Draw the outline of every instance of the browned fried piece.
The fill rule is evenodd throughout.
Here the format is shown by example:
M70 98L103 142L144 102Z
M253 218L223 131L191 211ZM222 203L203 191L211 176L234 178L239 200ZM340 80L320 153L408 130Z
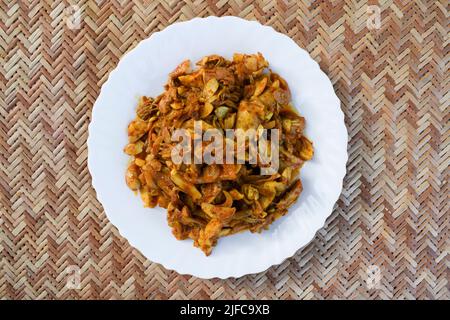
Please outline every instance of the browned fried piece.
M167 209L167 221L177 239L192 238L195 246L209 256L219 237L247 230L258 232L268 227L273 221L287 213L288 208L296 201L302 190L301 182L297 177L302 164L313 157L313 144L303 134L305 119L296 113L290 103L291 97L288 85L284 79L267 69L269 63L259 54L235 54L231 61L216 55L206 56L197 63L198 68L192 71L189 60L184 61L171 72L163 93L155 98L141 97L136 112L136 117L128 126L129 144L123 149L131 158L126 174L126 183L131 189L139 192L146 208L158 205ZM188 164L175 165L171 160L171 152L177 142L171 141L172 133L179 128L193 130L194 121L202 121L203 128L209 129L216 128L222 132L226 129L271 129L276 128L280 130L280 165L277 173L267 176L259 174L260 164L250 164L245 157L245 164L214 164L210 165Z

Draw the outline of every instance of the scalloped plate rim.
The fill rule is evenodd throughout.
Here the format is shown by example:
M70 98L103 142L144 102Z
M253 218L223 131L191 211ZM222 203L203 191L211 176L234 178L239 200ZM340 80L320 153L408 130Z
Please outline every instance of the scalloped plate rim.
M307 52L296 44L291 38L284 34L277 32L270 26L261 25L260 22L247 20L232 16L219 17L211 16L204 18L196 18L186 21L177 22L172 24L160 31L152 33L149 37L141 41L132 49L123 55L116 67L110 73L107 79L102 85L98 96L92 110L91 120L88 129L88 137L87 141L88 155L88 169L92 178L92 185L97 194L97 198L104 208L106 216L116 228L121 236L128 240L131 246L142 253L146 257L153 262L161 265L166 269L185 275L190 275L205 279L218 278L224 279L232 277L240 277L249 274L254 274L262 272L273 266L279 265L292 256L298 251L311 243L318 231L324 227L327 218L331 215L334 206L341 192L346 171L345 165L339 172L339 179L340 191L331 207L330 213L321 216L320 228L311 233L309 241L305 244L298 247L291 245L291 250L275 261L254 267L252 271L229 272L215 270L209 274L196 274L196 272L191 272L186 269L182 270L163 261L154 261L135 246L129 238L125 235L126 231L116 226L113 220L106 210L105 199L101 191L96 177L92 155L92 144L94 140L92 133L95 132L95 115L98 111L99 105L102 97L110 79L115 76L119 69L130 56L141 47L144 43L149 42L155 37L162 36L165 31L182 26L186 24L195 23L199 21L209 21L218 19L231 21L241 23L249 23L256 24L260 27L268 29L278 36L284 37L297 46L298 50L307 56L315 66L317 72L328 80L329 84L333 88L329 79L321 69L317 62L313 60ZM332 88L335 101L339 107L339 113L341 120L344 124L343 128L346 136L345 147L347 148L348 133L344 120L344 115L340 106L340 101ZM345 151L344 164L348 161L348 155Z

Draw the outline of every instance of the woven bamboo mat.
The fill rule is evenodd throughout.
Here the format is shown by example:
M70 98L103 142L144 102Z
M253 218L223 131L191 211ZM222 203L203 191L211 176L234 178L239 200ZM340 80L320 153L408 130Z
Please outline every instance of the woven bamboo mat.
M1 238L0 297L9 299L42 298L72 298L231 299L240 298L313 299L347 298L450 299L449 189L448 185L450 145L449 128L449 17L447 1L297 1L281 0L252 1L236 0L181 2L129 1L22 1L0 0L1 93L0 142ZM282 264L259 274L226 280L203 280L177 274L149 261L129 245L108 221L92 187L87 167L87 130L93 105L100 87L123 54L152 33L174 22L207 15L234 15L256 20L288 35L309 52L331 79L342 104L349 133L349 160L342 194L332 215L312 243ZM377 9L381 14L378 25Z

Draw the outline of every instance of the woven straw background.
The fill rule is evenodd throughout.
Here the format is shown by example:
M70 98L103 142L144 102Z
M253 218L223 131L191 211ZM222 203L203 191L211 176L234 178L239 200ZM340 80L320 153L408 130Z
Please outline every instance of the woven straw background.
M1 232L0 299L58 298L233 299L239 298L316 299L349 298L450 299L450 224L448 186L450 145L449 92L449 17L447 1L340 1L252 1L240 0L168 2L137 1L23 1L1 0L0 54L1 66L0 150ZM204 280L177 274L149 261L129 244L108 221L92 187L87 165L87 130L93 104L103 83L122 55L143 39L174 22L209 15L234 15L259 21L289 35L315 59L329 76L342 103L349 134L349 157L342 195L325 227L319 231L313 242L280 265L259 274L224 280ZM66 22L67 8L74 3L82 10L80 29L71 30ZM382 9L380 29L367 28L368 6L376 4ZM72 265L81 268L80 289L72 289L66 285L69 275L67 268ZM374 270L380 282L367 282L367 272Z

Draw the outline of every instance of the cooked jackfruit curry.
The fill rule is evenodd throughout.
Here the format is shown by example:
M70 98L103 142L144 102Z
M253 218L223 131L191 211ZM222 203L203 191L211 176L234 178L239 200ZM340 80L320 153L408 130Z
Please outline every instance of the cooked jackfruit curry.
M259 232L268 228L271 223L287 213L289 208L297 199L302 191L302 185L298 176L304 162L313 158L313 144L304 134L305 119L296 112L291 103L291 94L287 83L281 76L268 69L268 62L259 54L234 54L231 61L217 55L206 56L198 62L196 68L191 69L190 61L184 61L171 72L163 93L156 97L141 97L136 110L136 117L128 126L129 142L123 150L131 157L126 172L126 182L129 188L139 193L145 207L159 206L167 209L167 220L174 236L180 240L190 238L206 255L210 255L219 238L243 231ZM231 163L221 156L211 164L193 160L198 154L189 142L189 149L194 153L185 159L194 161L174 162L173 154L178 142L172 138L175 130L184 129L194 140L196 134L194 128L196 123L200 123L202 132L211 129L223 135L224 143L234 149L238 142L225 136L226 131L239 129L248 131L277 130L280 138L276 141L269 136L266 145L270 147L276 146L277 166L275 171L270 174L261 173L268 165L258 156L252 158L256 161L250 161L250 142L243 143L243 152L236 152L233 157L236 161ZM212 141L201 141L200 146L207 147ZM275 153L267 152L272 158Z

